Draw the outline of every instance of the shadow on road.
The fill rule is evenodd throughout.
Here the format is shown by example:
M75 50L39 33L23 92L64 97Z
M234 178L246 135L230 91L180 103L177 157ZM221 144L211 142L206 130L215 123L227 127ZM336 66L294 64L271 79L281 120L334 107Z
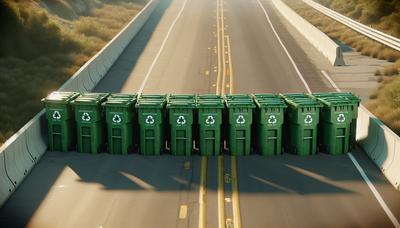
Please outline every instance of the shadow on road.
M103 92L112 93L120 92L137 63L138 60L152 36L155 30L166 10L169 6L171 4L171 0L163 0L159 2L157 7L153 12L148 20L141 29L138 33L128 45L113 65L108 72L99 83L93 91L99 92Z

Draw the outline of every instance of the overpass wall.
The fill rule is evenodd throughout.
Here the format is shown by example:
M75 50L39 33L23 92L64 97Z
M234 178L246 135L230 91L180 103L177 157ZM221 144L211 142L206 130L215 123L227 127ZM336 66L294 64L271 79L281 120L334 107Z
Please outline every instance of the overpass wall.
M341 66L345 65L342 52L339 45L337 44L324 33L300 16L283 2L280 0L272 0L273 4L277 9L284 17L288 21L317 49L330 61L332 65L337 66Z
M360 106L357 125L357 140L359 144L385 176L392 185L398 190L400 190L400 137L396 134L365 108L366 107Z
M0 206L3 204L28 174L41 157L47 151L47 128L44 113L44 109L31 120L8 140L4 143L0 149ZM60 87L59 91L90 92L105 75L126 47L146 22L158 4L159 0L150 0L140 12L106 45L94 56L78 70L75 74Z

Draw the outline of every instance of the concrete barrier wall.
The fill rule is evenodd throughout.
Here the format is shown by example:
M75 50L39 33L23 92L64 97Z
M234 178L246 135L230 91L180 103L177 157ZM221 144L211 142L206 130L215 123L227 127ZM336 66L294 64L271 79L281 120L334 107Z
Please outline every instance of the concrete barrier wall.
M400 190L400 137L385 125L364 107L360 106L357 125L357 140L359 144L382 172L389 181L396 189Z
M293 10L280 0L272 0L273 4L277 9L285 18L287 20L315 47L330 61L332 65L336 66L340 66L345 65L342 52L339 45L338 45L325 34L311 24L300 16Z
M8 140L4 144L0 149L0 206L3 204L28 174L41 157L47 151L47 127L44 113L44 109ZM59 91L90 92L105 75L129 43L140 30L144 24L148 19L158 4L159 0L150 0L146 5L113 39L85 64L68 80L60 87Z

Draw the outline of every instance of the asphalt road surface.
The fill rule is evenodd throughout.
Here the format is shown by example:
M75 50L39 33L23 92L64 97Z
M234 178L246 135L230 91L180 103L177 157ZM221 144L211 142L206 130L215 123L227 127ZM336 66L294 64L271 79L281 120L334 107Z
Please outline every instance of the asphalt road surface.
M165 155L158 157L147 157L136 155L123 156L104 154L96 155L48 152L44 156L26 179L0 210L0 226L9 227L178 227L350 227L394 227L392 222L347 154L335 157L323 154L307 157L285 154L281 156L265 157L254 155L235 159L229 156L205 158L199 156L185 157L176 157ZM162 0L144 27L132 41L95 90L100 92L147 93L218 93L307 92L306 83L311 91L333 91L329 83L323 79L318 70L286 30L270 1L241 0ZM395 218L400 218L400 196L361 150L356 148L352 153L373 184Z

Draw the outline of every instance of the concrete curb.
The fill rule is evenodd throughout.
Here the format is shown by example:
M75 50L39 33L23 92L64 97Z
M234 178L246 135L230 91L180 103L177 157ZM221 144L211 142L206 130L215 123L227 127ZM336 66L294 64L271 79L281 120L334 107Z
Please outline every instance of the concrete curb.
M362 105L359 109L357 128L357 140L360 145L375 164L382 172L388 180L396 189L400 190L400 152L398 151L400 148L400 137L397 135L364 107Z
M276 8L285 18L288 21L317 49L330 61L332 65L337 66L341 66L345 65L342 52L339 45L338 45L325 34L311 24L299 15L293 10L280 0L272 0L272 2Z

